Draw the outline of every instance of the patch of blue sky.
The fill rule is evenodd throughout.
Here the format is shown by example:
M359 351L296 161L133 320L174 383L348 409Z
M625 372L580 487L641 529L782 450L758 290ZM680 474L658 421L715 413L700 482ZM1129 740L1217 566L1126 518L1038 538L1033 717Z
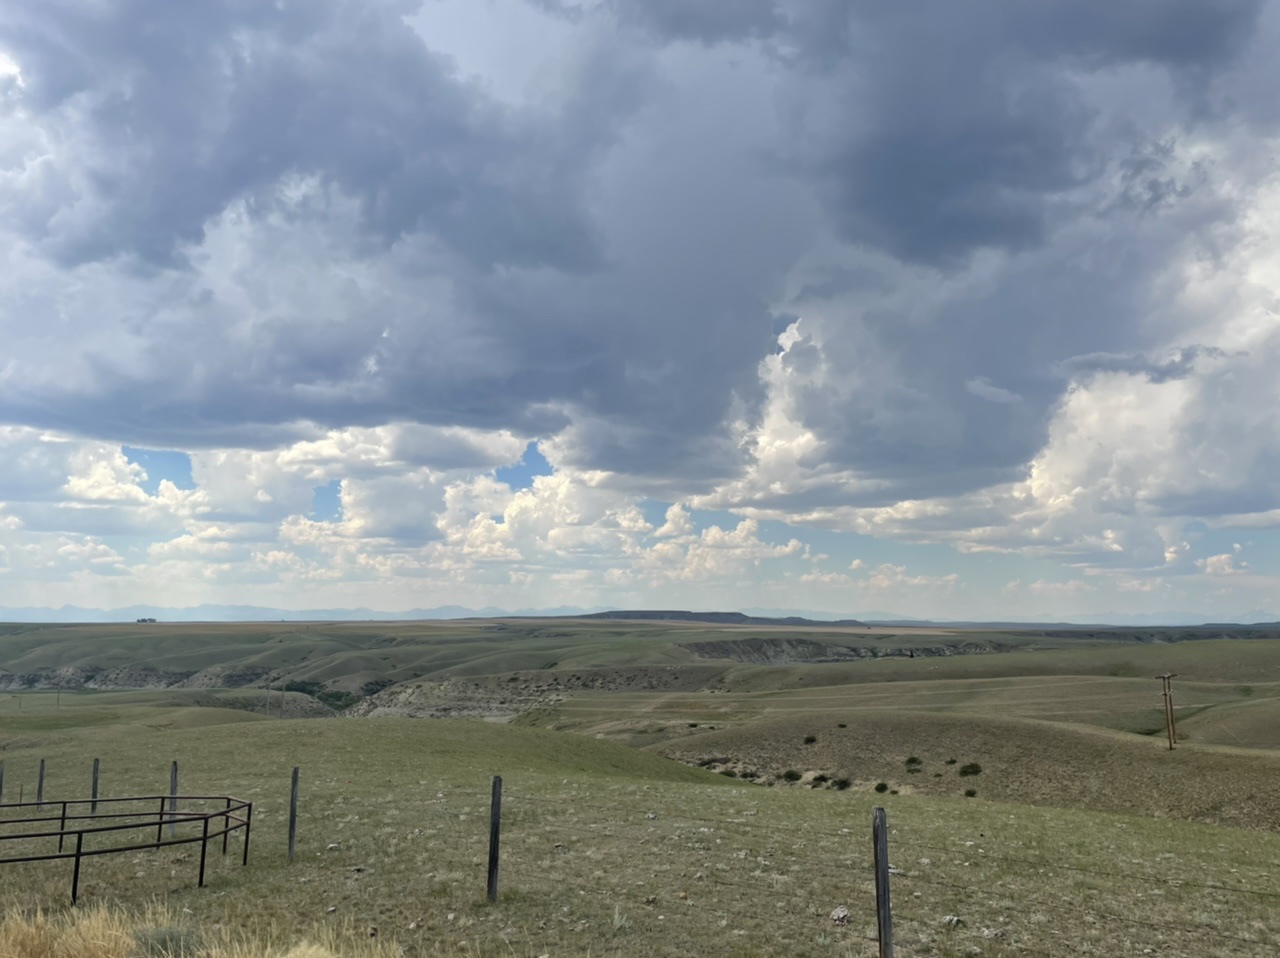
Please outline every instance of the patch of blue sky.
M1280 533L1272 529L1214 529L1201 522L1197 521L1188 525L1183 531L1184 540L1190 547L1187 555L1194 560L1225 554L1236 554L1238 563L1248 563L1251 572L1272 572L1278 567L1277 557L1280 552Z
M530 442L520 460L511 465L498 468L495 472L495 479L506 484L514 491L531 488L534 478L553 474L553 469L539 451L535 442Z
M656 529L661 527L665 522L666 511L670 508L671 503L657 500L647 499L640 501L637 505L645 519Z
M341 521L343 514L340 494L341 490L341 480L334 480L328 483L314 488L310 518L316 521L331 522Z
M122 446L122 451L127 461L140 466L146 473L147 478L139 484L148 495L155 495L161 482L167 479L180 489L189 490L196 487L192 474L191 458L187 453L175 450L157 450L126 446Z

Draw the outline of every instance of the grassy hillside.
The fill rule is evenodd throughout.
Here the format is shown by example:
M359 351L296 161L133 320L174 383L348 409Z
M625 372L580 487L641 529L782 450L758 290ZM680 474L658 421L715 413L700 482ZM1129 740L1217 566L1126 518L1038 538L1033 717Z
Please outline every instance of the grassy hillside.
M904 793L962 798L967 789L986 799L1138 814L1280 831L1280 794L1272 785L1280 779L1280 754L1184 745L1170 753L1162 741L1092 727L969 715L959 719L944 713L854 712L837 724L831 715L810 713L753 722L736 728L696 734L657 746L659 752L694 763L705 762L771 783L789 770L853 781L852 788L869 791L879 782Z
M1142 649L1150 636L1140 633L1089 634L908 629L897 630L711 626L696 623L551 619L547 620L476 620L436 622L38 625L7 625L0 629L0 687L155 686L256 686L289 680L319 682L336 689L359 693L369 682L387 684L410 680L478 676L522 670L711 664L736 674L763 657L778 666L829 650L828 658L860 656L864 659L841 666L854 681L893 677L899 667L918 675L926 662L942 662L935 653L1063 648L1084 652L1098 648ZM1036 663L1016 657L1006 663L968 664L975 674L1017 674ZM760 649L787 643L806 646L808 651L776 651L772 659ZM1127 667L1122 652L1106 660L1113 669ZM806 665L800 664L794 681L801 681ZM1186 636L1204 637L1192 629Z
M167 898L172 918L212 932L237 927L281 954L303 939L388 942L413 955L870 955L869 831L871 807L888 806L902 955L1270 955L1277 952L1280 849L1280 639L1215 637L1212 631L1154 634L764 628L657 622L482 620L460 623L292 623L225 626L6 627L0 637L0 748L7 800L33 793L40 758L47 760L46 798L85 797L93 757L101 758L103 796L164 792L171 759L179 760L184 793L232 794L256 803L253 859L247 870L215 854L209 890L196 892L192 849L147 850L85 862L83 899L131 922L157 897ZM69 886L68 863L0 867L0 899L25 910L63 906ZM483 901L491 775L504 776L503 896L496 907ZM283 861L289 772L302 767L300 860ZM1172 671L1182 745L1165 749L1157 673ZM340 719L318 697L339 691L363 700ZM404 716L470 714L490 721L423 721ZM838 905L850 909L848 925L829 918Z
M89 859L82 875L83 902L129 912L163 894L175 921L212 935L236 927L282 953L301 939L394 940L407 955L867 955L874 923L869 882L869 820L873 803L889 808L900 953L913 955L1142 954L1154 944L1164 956L1270 955L1279 944L1280 835L1148 818L911 794L761 788L593 738L481 722L335 719L284 722L250 715L228 725L228 711L116 702L113 713L64 701L59 727L4 727L6 789L32 789L39 756L48 759L47 797L85 794L91 758L101 757L105 795L162 789L171 757L181 762L183 791L229 792L256 802L251 866L213 855L208 889L195 890L195 862L188 848ZM70 866L58 862L0 868L0 896L13 907L63 910ZM500 901L483 901L489 777L504 775L505 811ZM302 814L298 862L286 865L284 837L289 768L302 766ZM828 917L841 904L852 914L846 926Z
M284 677L335 683L354 690L369 680L398 681L427 676L479 675L525 668L686 664L703 661L681 643L728 633L745 639L760 633L753 629L712 628L676 623L616 623L567 620L478 620L461 622L54 625L8 626L0 635L0 676L36 676L63 670L69 683L71 670L149 669L174 678L216 668L238 670L241 684ZM848 641L852 632L815 633L815 641ZM897 645L921 641L913 635L895 641Z

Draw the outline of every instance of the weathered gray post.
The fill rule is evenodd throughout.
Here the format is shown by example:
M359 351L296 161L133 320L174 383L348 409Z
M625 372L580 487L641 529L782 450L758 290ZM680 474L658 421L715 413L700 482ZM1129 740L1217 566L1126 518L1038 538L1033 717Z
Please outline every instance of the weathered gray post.
M99 772L100 762L98 758L94 758L92 768L91 799L91 814L96 814L98 804L99 790Z
M502 778L500 776L494 776L492 783L491 811L487 893L489 902L493 902L497 900L499 858Z
M178 764L177 760L173 760L171 765L169 811L170 813L169 825L168 829L170 838L174 837L176 827L175 820L177 809L178 781Z
M0 758L0 804L3 804L4 782L4 761Z
M299 783L299 767L294 767L292 771L290 806L288 832L288 862L293 864L295 853Z
M888 842L888 834L885 809L876 806L873 810L873 849L879 954L880 958L893 958L894 954L892 919L890 898Z
M37 807L41 806L43 802L44 783L46 766L46 760L41 757L39 765L37 792Z

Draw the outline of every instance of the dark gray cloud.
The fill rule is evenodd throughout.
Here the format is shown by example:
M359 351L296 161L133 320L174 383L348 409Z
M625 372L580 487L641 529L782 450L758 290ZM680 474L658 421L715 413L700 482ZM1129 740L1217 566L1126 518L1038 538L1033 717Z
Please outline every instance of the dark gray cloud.
M794 98L796 112L809 110L806 99L824 106L799 125L794 158L817 187L832 221L845 237L903 259L935 266L955 266L979 249L1019 250L1041 244L1054 225L1054 202L1104 173L1114 147L1096 127L1098 112L1074 83L1073 74L1145 64L1167 70L1188 106L1206 110L1207 86L1244 50L1264 5L1263 0L1144 0L1119 4L1105 0L1050 0L1032 5L1012 0L900 5L842 0L794 0L788 3L698 4L638 0L620 5L624 13L673 38L713 42L762 37L780 59L817 81ZM1150 192L1143 202L1154 203L1176 185L1147 177L1134 189Z
M795 414L824 441L819 456L823 464L890 481L885 501L909 492L916 497L951 495L1020 477L1042 447L1068 381L1086 381L1095 371L1129 371L1159 383L1188 375L1203 361L1222 355L1212 347L1185 347L1169 352L1161 340L1168 330L1154 318L1169 322L1179 315L1178 287L1164 281L1168 264L1187 254L1187 238L1214 232L1220 207L1208 196L1183 201L1162 212L1134 210L1081 219L1054 242L999 266L991 281L962 285L954 295L938 296L931 284L923 297L905 296L897 283L891 292L852 292L833 304L814 307L812 340L791 349L782 361L793 369Z
M328 427L406 421L563 436L567 462L626 473L637 482L702 489L743 469L742 429L759 423L764 394L757 370L775 348L777 317L801 314L816 337L788 352L797 415L822 444L812 462L889 480L875 501L962 491L1017 475L1039 448L1068 377L1112 365L1173 377L1183 367L1144 360L1168 345L1146 320L1176 296L1157 280L1196 236L1222 241L1249 189L1220 190L1228 174L1194 152L1221 132L1222 86L1255 51L1249 44L1262 4L1252 0L923 3L624 0L599 5L541 2L573 23L572 51L522 107L500 104L405 24L414 4L336 0L268 5L125 0L100 6L6 5L0 44L22 67L23 88L5 93L57 148L2 198L14 257L31 277L0 279L0 328L16 361L0 380L0 417L155 446L272 445Z
M24 366L22 387L1 391L0 416L146 444L270 446L289 436L308 438L320 426L369 425L392 420L511 429L525 435L549 435L579 421L584 441L570 453L580 465L709 478L733 473L741 459L720 437L727 417L759 401L756 364L771 348L770 303L803 243L762 163L740 159L767 144L758 77L744 86L726 65L691 64L676 86L649 90L647 52L633 52L608 29L586 29L573 61L560 67L555 100L526 110L500 106L458 79L399 19L402 7L331 2L297 12L249 13L234 5L211 5L193 22L158 11L149 40L137 28L152 12L146 5L121 4L103 24L83 16L24 15L11 32L35 117L74 126L92 147L72 173L118 172L111 189L49 206L39 248L96 282L104 277L96 258L140 256L154 281L62 304L69 313L94 308L98 339L75 352L76 374L66 376L56 351ZM141 96L113 99L102 92L123 79L138 84ZM93 109L71 115L75 97L87 97ZM62 225L77 203L86 215ZM615 150L623 127L633 143ZM17 295L7 314L19 326Z
M182 244L199 244L207 220L241 197L263 201L284 174L315 175L359 199L368 233L388 243L407 233L432 232L476 264L545 265L578 270L596 263L595 238L582 206L578 185L593 144L538 122L504 112L453 77L449 60L428 50L402 17L417 4L403 2L247 4L225 1L176 6L159 0L129 0L102 6L18 7L6 17L3 40L22 67L27 107L40 113L62 109L75 119L82 164L58 201L48 204L42 244L67 265L132 253L159 265L175 263ZM95 214L70 229L51 225L75 205L92 207Z
M1221 348L1193 344L1179 348L1166 360L1156 360L1141 354L1121 354L1101 352L1071 357L1056 364L1055 369L1063 376L1074 379L1081 379L1096 373L1116 372L1143 376L1151 382L1160 383L1187 378L1195 372L1197 362L1202 359L1223 359L1229 355Z
M738 0L728 3L717 0L614 0L614 6L624 20L636 22L664 36L710 43L726 42L774 36L786 26L786 20L776 0Z
M845 237L912 262L953 267L981 248L1018 251L1040 245L1062 217L1069 194L1105 174L1120 143L1098 120L1103 105L1091 102L1075 80L1080 73L1148 63L1168 72L1191 108L1201 106L1202 89L1241 52L1262 5L1258 0L1165 3L1053 2L1025 4L1004 0L959 5L938 2L921 5L842 4L844 28L830 28L837 15L829 5L797 3L789 40L798 46L797 60L826 64L818 82L837 85L843 94L813 118L798 159L815 179L833 222Z

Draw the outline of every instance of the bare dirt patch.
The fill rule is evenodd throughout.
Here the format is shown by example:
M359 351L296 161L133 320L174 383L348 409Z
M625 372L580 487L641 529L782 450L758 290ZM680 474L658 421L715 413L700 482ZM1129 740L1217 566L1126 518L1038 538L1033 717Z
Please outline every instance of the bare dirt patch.
M559 670L550 669L513 672L467 679L449 679L444 681L403 683L378 693L352 707L348 714L355 716L396 716L442 718L472 717L510 718L531 710L553 706L577 692L669 692L696 691L719 677L724 669L708 666L639 666L595 669Z

